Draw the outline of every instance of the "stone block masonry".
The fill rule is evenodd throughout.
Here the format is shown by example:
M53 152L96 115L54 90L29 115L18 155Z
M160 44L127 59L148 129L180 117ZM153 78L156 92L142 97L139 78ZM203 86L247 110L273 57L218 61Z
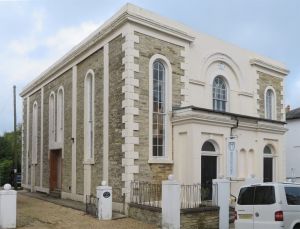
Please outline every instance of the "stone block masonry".
M265 118L265 91L266 87L271 86L274 88L276 95L275 94L276 100L276 117L275 119L279 121L284 121L284 114L282 111L284 110L283 107L284 106L283 101L283 79L279 78L260 72L258 72L259 76L257 80L258 90L257 89L258 98L258 102L257 100L258 106L258 113L261 118Z
M94 136L95 141L94 148L94 161L95 163L91 165L91 194L96 195L96 186L100 184L102 177L102 155L103 149L102 124L103 108L102 102L103 68L103 49L100 49L85 59L77 65L77 117L76 146L77 150L76 159L76 194L83 195L84 193L84 164L83 166L84 158L84 91L84 82L87 71L91 68L94 72L95 76L94 82L95 86L95 97L94 102L95 116L94 127L95 131ZM71 161L69 162L71 167ZM70 180L71 183L71 177Z
M122 49L122 45L124 42L124 38L120 35L116 37L116 38L109 42L109 106L109 153L108 155L109 159L108 170L109 170L108 177L108 185L113 187L113 202L123 203L124 201L122 194L122 156L123 158L122 149L123 140L122 137L122 130L123 126L122 121L122 116L124 112L122 108L122 99L123 101L122 88L123 84L122 77L122 73L124 70L124 66L122 63L122 59L124 55Z
M171 172L172 174L172 164L148 164L149 156L149 131L149 62L151 57L156 54L160 54L166 57L170 61L172 68L172 107L181 106L184 98L181 93L185 86L181 76L184 76L184 71L182 68L182 63L184 63L184 58L182 57L183 47L137 32L135 32L139 42L135 42L134 47L139 52L139 56L135 58L134 63L138 64L139 68L139 72L135 72L134 78L139 81L139 87L134 87L134 92L139 96L139 100L135 101L135 107L138 107L139 111L139 115L134 117L134 122L139 124L139 130L135 132L135 136L139 136L139 145L136 144L135 151L139 153L139 157L135 164L139 166L139 173L135 175L134 180L155 181L159 182L166 179Z
M72 96L72 92L71 88L72 84L72 74L71 69L67 71L53 81L48 84L44 86L44 97L43 105L44 103L43 127L43 142L44 146L43 151L43 188L49 188L50 169L49 164L49 159L50 154L49 149L49 98L52 91L57 95L58 89L63 86L64 92L64 143L62 151L62 192L70 192L71 180L71 139L71 118L72 110L71 106Z

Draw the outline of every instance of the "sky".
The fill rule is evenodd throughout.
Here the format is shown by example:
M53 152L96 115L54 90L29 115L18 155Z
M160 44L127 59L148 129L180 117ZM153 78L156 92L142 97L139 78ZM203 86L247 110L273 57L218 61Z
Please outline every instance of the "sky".
M13 85L17 86L17 122L22 123L22 101L19 94L26 85L78 43L95 30L125 4L129 2L186 25L199 32L211 35L238 46L258 53L284 63L290 72L285 81L285 104L290 104L292 109L300 106L300 60L299 56L300 50L300 1L296 0L170 0L83 0L79 1L75 0L0 0L0 135L13 129Z

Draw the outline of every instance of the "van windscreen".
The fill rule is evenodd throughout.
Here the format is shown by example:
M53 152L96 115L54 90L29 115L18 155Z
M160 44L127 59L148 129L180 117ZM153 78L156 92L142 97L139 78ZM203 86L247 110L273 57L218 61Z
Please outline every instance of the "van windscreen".
M287 202L288 205L300 205L300 187L285 187L285 190Z

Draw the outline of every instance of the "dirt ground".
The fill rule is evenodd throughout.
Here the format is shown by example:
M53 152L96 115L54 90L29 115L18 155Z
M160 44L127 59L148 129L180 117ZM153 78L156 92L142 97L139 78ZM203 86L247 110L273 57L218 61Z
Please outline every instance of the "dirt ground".
M108 229L152 229L156 228L152 225L147 224L128 218L121 219L108 221L100 221L88 215L84 212L68 208L44 201L20 194L18 194L17 201L17 228L48 229L58 229L62 228L83 229L95 228Z

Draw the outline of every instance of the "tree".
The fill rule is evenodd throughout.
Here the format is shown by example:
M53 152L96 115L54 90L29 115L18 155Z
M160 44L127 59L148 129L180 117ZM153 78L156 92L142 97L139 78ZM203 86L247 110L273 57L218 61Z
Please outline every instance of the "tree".
M11 172L13 168L14 161L13 143L14 145L14 132L8 132L1 136L0 137L0 185L2 185L6 183L11 183ZM16 137L17 137L16 145L17 159L17 171L20 172L21 170L21 159L20 161L21 155L21 131L22 129L20 123L17 127Z

